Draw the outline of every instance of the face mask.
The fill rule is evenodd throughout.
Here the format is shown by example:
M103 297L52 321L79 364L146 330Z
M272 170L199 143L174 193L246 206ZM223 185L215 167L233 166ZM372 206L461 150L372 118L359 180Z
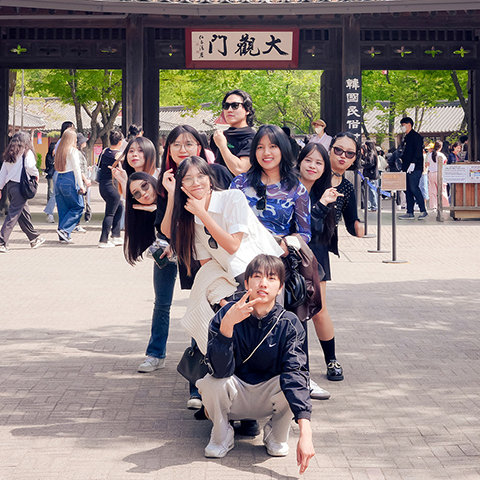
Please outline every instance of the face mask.
M315 132L319 135L323 134L323 129L324 131L323 127L316 127L315 130Z
M401 130L404 134L406 131L406 126L404 125L401 126Z

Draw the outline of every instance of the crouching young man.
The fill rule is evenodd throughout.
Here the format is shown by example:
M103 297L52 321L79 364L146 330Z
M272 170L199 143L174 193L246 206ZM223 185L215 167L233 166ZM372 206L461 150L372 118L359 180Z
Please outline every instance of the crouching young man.
M268 453L273 456L286 456L289 450L288 439L292 416L299 425L300 433L297 449L297 460L301 474L305 471L311 458L315 455L312 439L310 419L312 409L309 390L309 375L306 365L306 354L302 349L305 333L301 324L295 314L286 311L275 300L284 282L285 273L282 261L274 256L257 255L247 267L245 274L245 285L248 292L236 303L228 303L215 316L210 323L208 348L206 357L212 373L197 381L207 415L213 422L210 442L205 449L205 457L223 458L234 446L234 430L228 421L246 419L266 419L263 440Z

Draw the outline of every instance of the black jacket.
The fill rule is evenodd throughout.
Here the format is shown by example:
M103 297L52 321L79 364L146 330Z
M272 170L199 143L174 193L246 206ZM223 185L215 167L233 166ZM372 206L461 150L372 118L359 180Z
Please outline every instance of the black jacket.
M402 169L405 173L407 171L410 164L413 163L415 164L415 170L423 171L423 137L412 129L404 138L404 148L402 158Z
M305 331L295 314L286 311L278 304L262 319L251 316L235 326L232 339L220 334L220 324L226 313L235 303L230 302L217 313L210 323L209 336L206 359L215 378L226 378L234 374L246 383L255 385L267 381L276 376L280 376L280 384L296 420L303 418L310 419L312 408L309 390L309 373L306 365L307 361L306 354L302 349L305 337ZM272 327L277 317L279 317L277 325L249 360L243 363L266 335Z

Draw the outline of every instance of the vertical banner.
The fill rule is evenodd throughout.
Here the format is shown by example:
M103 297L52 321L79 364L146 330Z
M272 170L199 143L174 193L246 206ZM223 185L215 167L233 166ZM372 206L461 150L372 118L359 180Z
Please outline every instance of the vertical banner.
M37 134L37 144L40 145L42 144L42 134L43 133L39 132Z
M345 78L346 110L346 125L347 131L353 134L358 142L361 138L361 80L356 77Z

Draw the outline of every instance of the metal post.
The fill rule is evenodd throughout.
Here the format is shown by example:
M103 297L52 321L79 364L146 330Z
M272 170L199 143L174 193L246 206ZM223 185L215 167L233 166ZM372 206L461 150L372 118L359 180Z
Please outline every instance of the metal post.
M367 181L367 180L364 176L363 180L363 184L364 192L363 196L364 200L363 199L364 207L364 221L365 233L363 237L361 238L374 238L376 234L369 234L368 231L368 207L369 187Z
M390 252L387 250L381 250L381 218L382 206L381 189L379 185L377 188L378 203L377 208L378 206L377 213L377 249L375 250L368 250L369 253L386 253Z
M383 260L383 263L408 263L407 261L401 260L396 260L396 198L397 192L392 190L392 260Z

